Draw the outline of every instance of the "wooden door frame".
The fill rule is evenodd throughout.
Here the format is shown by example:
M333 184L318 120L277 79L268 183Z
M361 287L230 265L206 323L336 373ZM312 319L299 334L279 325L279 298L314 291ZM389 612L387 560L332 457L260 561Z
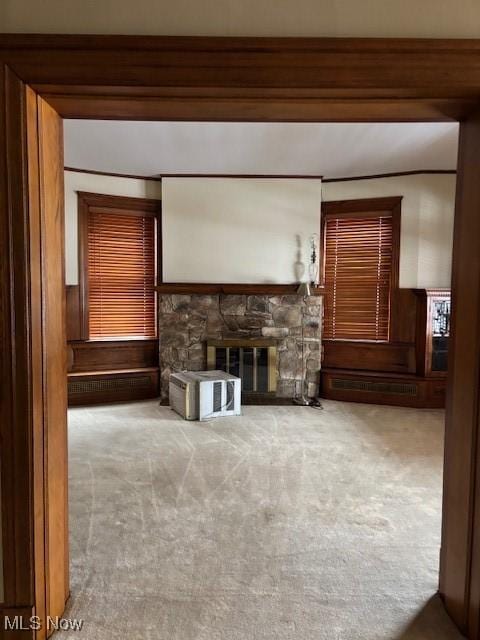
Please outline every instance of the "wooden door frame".
M49 325L42 312L40 271L45 277L43 261L38 253L37 236L42 233L32 189L41 178L39 151L48 141L45 130L32 128L40 99L46 102L62 117L77 118L231 121L373 122L386 121L461 121L452 285L453 323L447 409L440 590L447 610L460 629L473 639L480 639L480 523L480 473L479 405L480 319L480 253L478 249L480 214L480 40L370 39L306 39L3 35L0 39L0 190L2 329L2 420L0 430L2 449L2 501L5 597L3 612L47 611L49 584L44 574L50 546L44 530L49 517L47 493L49 476L45 462L56 452L48 449L46 413L41 361L47 347L44 334Z

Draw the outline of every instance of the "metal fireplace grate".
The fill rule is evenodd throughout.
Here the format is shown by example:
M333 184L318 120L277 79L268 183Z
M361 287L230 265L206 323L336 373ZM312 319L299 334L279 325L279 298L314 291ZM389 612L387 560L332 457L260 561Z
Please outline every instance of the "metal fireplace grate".
M242 382L242 391L249 393L271 393L277 390L277 347L269 341L255 340L228 340L211 341L207 342L207 365L210 370L216 369L225 371L241 378Z

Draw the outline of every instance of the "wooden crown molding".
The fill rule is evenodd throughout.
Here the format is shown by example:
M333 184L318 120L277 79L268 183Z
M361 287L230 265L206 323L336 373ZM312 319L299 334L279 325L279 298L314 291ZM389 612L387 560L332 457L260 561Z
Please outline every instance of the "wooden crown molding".
M163 173L156 176L146 176L131 174L117 173L113 173L105 171L64 167L65 171L75 172L96 175L144 180L148 180L161 182L164 178L181 178L204 179L216 178L229 179L274 179L295 180L299 179L306 180L323 180L323 175L305 174L259 174L211 173Z
M161 199L156 199L106 194L91 192L77 191L77 196L80 203L90 207L105 207L119 210L123 209L128 210L137 210L143 213L149 213L158 214L161 210Z
M404 196L391 196L387 197L363 198L348 199L332 201L322 201L322 216L345 214L360 213L382 211L391 211L399 214L399 209Z
M325 183L346 182L367 180L399 177L421 175L456 175L456 169L423 169L419 170L414 170L373 174L362 175L349 177L324 178L323 181Z
M163 173L157 176L145 176L139 175L69 167L65 166L64 171L69 172L123 178L160 182L165 178L173 177L190 178L268 178L291 179L320 179L325 183L345 182L406 176L421 175L456 175L456 169L432 169L414 170L376 174L363 175L350 177L344 177L326 178L321 175L304 175L300 174L296 175L264 174L205 174L183 173Z

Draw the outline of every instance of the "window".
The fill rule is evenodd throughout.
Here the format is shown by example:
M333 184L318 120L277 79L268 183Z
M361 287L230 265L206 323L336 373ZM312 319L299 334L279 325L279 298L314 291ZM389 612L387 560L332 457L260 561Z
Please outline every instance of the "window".
M358 340L384 342L389 341L391 299L393 290L398 286L398 261L400 198L382 198L376 199L323 203L324 278L325 292L324 328L323 333L324 339L343 340Z
M79 212L82 218L84 267L83 272L83 294L85 305L84 316L87 338L93 340L154 338L156 334L156 297L155 293L156 271L157 202L133 198L126 198L93 194L79 194L80 202Z

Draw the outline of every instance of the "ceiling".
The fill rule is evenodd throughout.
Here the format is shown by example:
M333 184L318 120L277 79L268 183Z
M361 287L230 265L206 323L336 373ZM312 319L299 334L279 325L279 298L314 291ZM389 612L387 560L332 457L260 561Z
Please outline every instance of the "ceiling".
M65 120L65 167L148 177L166 174L189 174L317 175L327 178L336 178L419 170L451 170L456 168L458 133L458 123L228 123Z

